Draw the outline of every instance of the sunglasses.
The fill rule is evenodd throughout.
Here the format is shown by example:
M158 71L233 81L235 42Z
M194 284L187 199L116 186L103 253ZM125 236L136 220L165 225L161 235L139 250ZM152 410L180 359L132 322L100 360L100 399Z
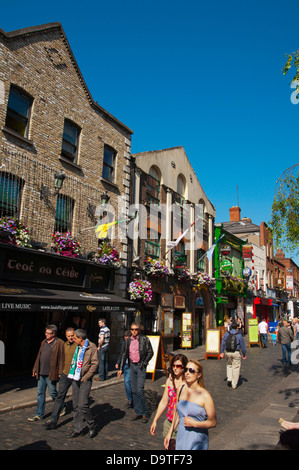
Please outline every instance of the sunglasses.
M188 371L192 374L198 373L195 369L186 367L184 369L185 372L189 372Z
M174 364L173 363L172 368L182 369L184 367L180 364Z
M138 328L131 328L131 331L138 331L140 329Z

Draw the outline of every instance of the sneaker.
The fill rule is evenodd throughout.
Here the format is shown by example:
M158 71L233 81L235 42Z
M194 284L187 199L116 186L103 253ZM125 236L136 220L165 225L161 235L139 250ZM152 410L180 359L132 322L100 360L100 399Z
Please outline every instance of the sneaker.
M61 417L65 415L66 413L66 407L64 407L61 411L59 415Z
M52 430L56 429L56 423L52 421L50 422L46 425L46 429L48 430Z
M128 409L133 408L133 406L132 402L128 401L126 405L127 410Z
M28 418L28 421L33 422L39 421L43 419L42 418L36 415L32 418Z

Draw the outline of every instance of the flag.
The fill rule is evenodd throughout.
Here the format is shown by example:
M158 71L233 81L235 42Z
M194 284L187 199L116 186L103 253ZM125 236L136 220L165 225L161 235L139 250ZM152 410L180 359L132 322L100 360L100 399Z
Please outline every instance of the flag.
M107 233L110 228L115 225L124 222L126 222L131 219L130 218L122 220L121 220L99 225L96 226L96 228L95 232L99 239L100 238L105 238L107 237Z
M216 246L219 241L224 237L224 233L209 249L206 253L206 255L209 261L210 261L213 254Z
M190 225L191 226L187 228L175 241L171 241L167 242L166 247L167 248L169 248L169 250L173 249L173 248L179 244L179 243L185 236L190 229L195 223L198 219L197 219Z

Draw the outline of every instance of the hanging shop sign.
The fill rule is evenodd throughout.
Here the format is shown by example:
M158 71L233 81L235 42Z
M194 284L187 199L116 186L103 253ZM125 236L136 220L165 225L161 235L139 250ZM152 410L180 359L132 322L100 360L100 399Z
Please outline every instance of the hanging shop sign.
M227 273L227 272L231 271L232 267L232 262L230 260L226 259L221 262L220 267L221 272Z
M247 278L248 277L250 277L252 273L252 271L249 267L245 267L243 270L243 276Z
M220 250L220 251L223 256L227 256L231 254L231 249L230 245L223 245Z

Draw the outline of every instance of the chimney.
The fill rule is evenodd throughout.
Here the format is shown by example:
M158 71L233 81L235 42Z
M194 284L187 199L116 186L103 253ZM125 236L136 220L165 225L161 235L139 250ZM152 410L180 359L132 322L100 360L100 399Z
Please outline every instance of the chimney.
M230 221L233 222L240 221L241 214L241 210L240 207L236 206L233 206L233 207L229 209L230 213Z
M283 253L282 249L277 249L277 251L275 255L275 259L276 258L279 260L283 260L285 258L285 254Z

